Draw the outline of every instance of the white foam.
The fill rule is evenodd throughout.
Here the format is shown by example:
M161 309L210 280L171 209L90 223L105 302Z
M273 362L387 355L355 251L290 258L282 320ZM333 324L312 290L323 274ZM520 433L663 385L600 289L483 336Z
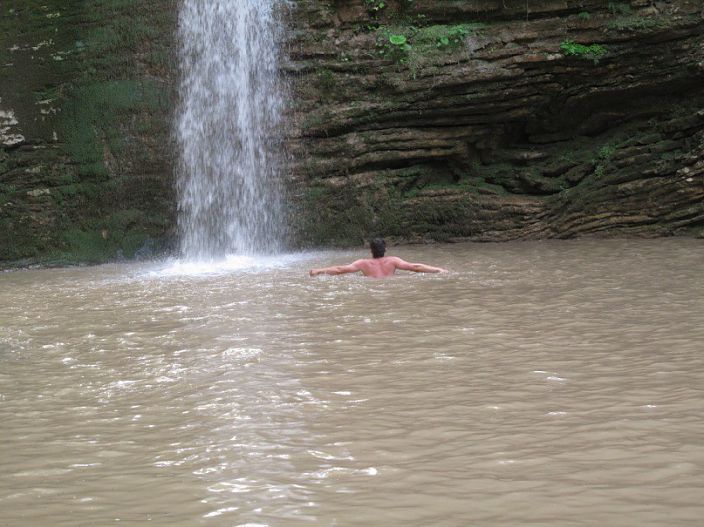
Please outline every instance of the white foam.
M311 257L302 253L297 254L261 255L229 255L223 259L206 261L188 260L169 260L157 267L150 269L148 273L149 277L172 277L228 274L241 271L252 272L264 272L288 267L297 262Z

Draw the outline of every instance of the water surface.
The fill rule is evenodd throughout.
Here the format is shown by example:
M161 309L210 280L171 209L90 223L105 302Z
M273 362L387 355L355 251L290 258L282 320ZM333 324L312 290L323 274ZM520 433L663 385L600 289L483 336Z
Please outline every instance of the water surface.
M234 258L215 267L168 262L0 273L0 525L64 526L124 524L233 526L238 525L437 526L496 525L700 525L704 514L704 353L704 264L704 244L697 240L668 239L653 241L589 241L406 247L391 251L404 258L453 269L446 275L400 274L384 281L348 276L308 278L307 268L344 263L364 254L357 251L315 253L267 259Z

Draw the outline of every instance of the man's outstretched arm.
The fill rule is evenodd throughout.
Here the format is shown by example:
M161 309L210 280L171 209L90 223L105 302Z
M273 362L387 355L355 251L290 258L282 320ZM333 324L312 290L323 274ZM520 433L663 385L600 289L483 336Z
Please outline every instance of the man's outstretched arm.
M394 261L397 269L406 270L414 272L427 273L431 273L450 272L443 268L431 266L420 263L411 263L401 259L402 258L395 258Z
M316 276L321 274L336 275L358 272L361 268L357 261L348 265L327 267L325 268L311 269L309 272L310 276Z

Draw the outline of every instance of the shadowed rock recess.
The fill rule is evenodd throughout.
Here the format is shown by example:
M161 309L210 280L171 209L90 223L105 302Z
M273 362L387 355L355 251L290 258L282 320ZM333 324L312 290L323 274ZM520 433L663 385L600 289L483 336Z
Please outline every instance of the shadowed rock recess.
M302 239L315 243L356 243L374 233L405 241L500 240L571 237L584 235L623 236L702 235L704 224L704 12L700 0L608 2L604 1L512 0L405 0L324 2L303 0L296 3L295 30L290 49L296 108L289 144L298 190L294 197L303 211Z
M375 234L399 241L508 240L591 235L636 236L703 235L704 229L704 10L700 0L608 2L604 0L298 0L285 15L290 28L289 61L284 65L292 95L285 132L289 167L289 201L295 206L295 245L354 245ZM152 254L168 247L175 231L171 128L177 78L174 39L179 1L169 0L4 0L0 8L0 261L95 261Z

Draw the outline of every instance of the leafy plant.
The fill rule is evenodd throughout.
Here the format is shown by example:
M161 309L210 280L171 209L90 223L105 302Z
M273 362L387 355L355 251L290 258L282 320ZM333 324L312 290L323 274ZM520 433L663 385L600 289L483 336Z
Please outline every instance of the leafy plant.
M407 56L409 51L411 51L412 47L408 42L408 40L406 36L402 34L395 34L391 33L388 37L388 42L392 45L389 47L391 55L395 62L402 64L406 63L408 59Z
M591 18L591 14L590 13L586 11L583 11L577 14L577 16L582 20L588 20Z
M612 143L607 143L599 148L593 161L595 164L594 175L599 178L603 177L605 175L608 163L617 151L617 145Z
M599 149L597 153L597 157L602 160L607 160L611 158L615 154L616 150L617 150L615 146L610 144L606 144Z
M419 27L415 25L378 26L376 44L379 55L387 56L399 64L407 64L413 75L431 57L441 52L447 52L460 47L466 40L469 35L477 33L484 29L485 25L481 23L466 23L453 25L432 25Z
M469 33L469 28L465 25L457 25L455 26L450 26L447 30L445 34L437 37L436 47L440 48L447 48L456 46L463 43Z
M396 46L407 46L407 40L405 36L401 35L391 34L390 36L389 34L389 39L390 43Z
M479 23L465 23L454 25L434 25L422 27L414 29L412 36L415 49L421 54L431 53L438 50L450 50L458 47L466 41L467 37L471 34L475 34L481 31L486 25Z
M365 0L365 3L369 12L373 14L376 14L385 9L386 3L382 0Z
M607 53L607 49L603 46L599 44L594 44L588 45L580 44L570 40L568 40L563 42L560 46L561 51L568 56L577 56L597 59Z

